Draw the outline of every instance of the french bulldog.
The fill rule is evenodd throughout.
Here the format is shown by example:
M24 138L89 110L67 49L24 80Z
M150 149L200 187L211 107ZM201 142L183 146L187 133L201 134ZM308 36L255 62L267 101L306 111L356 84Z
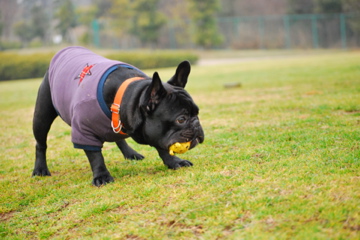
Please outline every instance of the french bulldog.
M140 144L146 144L155 148L166 166L171 169L176 169L193 165L190 161L182 159L169 153L169 147L174 143L190 142L190 150L204 141L204 133L198 117L199 109L185 88L191 68L189 61L184 61L179 64L173 77L168 82L162 82L156 71L151 78L135 67L125 63L108 59L98 55L83 47L68 47L58 52L51 61L48 69L40 86L35 106L33 121L33 132L36 142L36 159L32 176L51 176L46 160L47 136L54 119L59 115L71 128L71 138L75 148L83 149L89 161L93 174L92 184L96 186L104 185L114 180L107 168L101 151L104 142L115 142L125 159L140 160L145 158L126 143L125 139L130 137Z

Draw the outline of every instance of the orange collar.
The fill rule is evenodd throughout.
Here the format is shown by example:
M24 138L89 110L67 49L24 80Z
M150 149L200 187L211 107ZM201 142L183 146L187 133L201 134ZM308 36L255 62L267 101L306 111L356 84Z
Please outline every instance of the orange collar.
M122 83L117 92L115 96L113 104L112 104L110 109L112 113L112 120L111 125L115 133L118 133L124 135L128 135L122 131L123 125L121 122L120 117L120 108L123 96L128 85L133 82L138 80L145 79L142 77L134 77L128 79Z

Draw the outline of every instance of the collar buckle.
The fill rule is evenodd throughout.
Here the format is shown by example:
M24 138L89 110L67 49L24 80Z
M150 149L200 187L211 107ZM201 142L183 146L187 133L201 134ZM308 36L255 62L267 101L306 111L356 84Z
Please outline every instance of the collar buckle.
M120 105L115 103L112 103L111 108L110 106L110 110L112 113L119 114L120 110Z

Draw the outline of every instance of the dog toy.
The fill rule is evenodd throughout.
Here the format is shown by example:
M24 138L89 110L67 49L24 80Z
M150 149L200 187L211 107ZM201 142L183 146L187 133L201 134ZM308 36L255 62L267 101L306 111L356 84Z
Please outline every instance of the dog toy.
M177 142L173 144L169 147L169 154L171 155L175 155L173 154L178 153L180 154L184 153L188 150L189 150L191 142L187 142L181 143Z

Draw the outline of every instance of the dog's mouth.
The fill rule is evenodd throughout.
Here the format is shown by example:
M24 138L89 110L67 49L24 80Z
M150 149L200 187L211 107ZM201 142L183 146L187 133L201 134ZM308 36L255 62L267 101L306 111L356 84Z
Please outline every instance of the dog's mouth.
M190 142L190 146L189 150L195 147L199 144L203 142L204 141L204 137L200 136L198 136L191 140L189 139L184 139L177 141L175 141L168 145L168 148L177 142L181 143Z
M171 139L173 140L169 142L172 143L168 145L168 148L174 144L178 142L183 144L186 143L190 143L190 147L189 145L188 149L189 150L195 147L199 144L204 142L204 133L200 125L199 125L195 127L194 128L183 131L179 134L180 133L175 133Z
M204 141L204 138L202 137L197 137L191 141L190 149L194 148L196 146Z

